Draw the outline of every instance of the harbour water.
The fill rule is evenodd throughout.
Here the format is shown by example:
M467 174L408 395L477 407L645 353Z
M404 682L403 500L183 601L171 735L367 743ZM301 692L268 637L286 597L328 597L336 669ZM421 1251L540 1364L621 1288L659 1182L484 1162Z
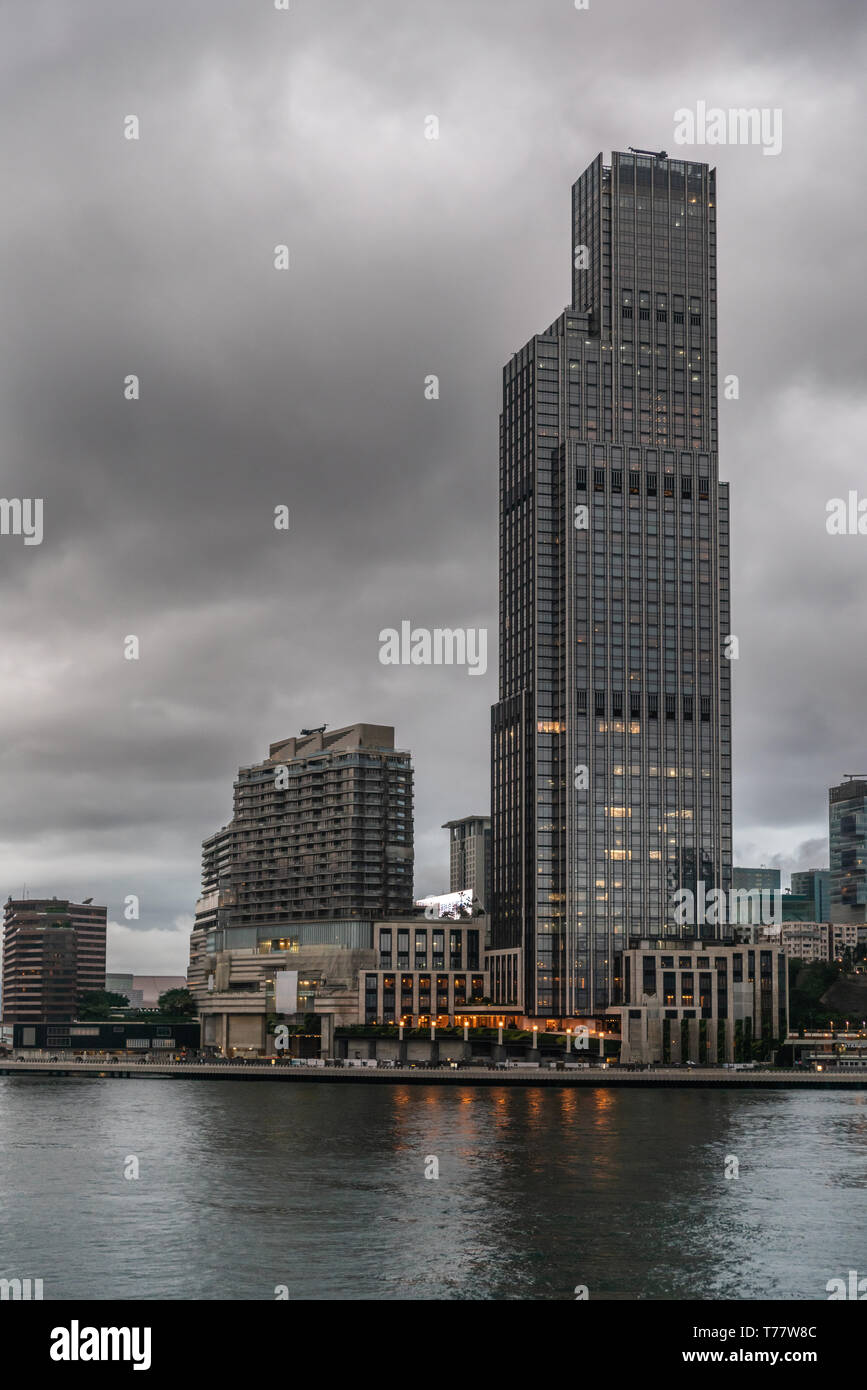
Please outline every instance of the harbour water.
M511 1299L572 1300L583 1285L591 1299L827 1299L826 1283L854 1269L867 1273L867 1092L588 1090L490 1087L308 1085L0 1076L0 1278L42 1278L45 1299Z

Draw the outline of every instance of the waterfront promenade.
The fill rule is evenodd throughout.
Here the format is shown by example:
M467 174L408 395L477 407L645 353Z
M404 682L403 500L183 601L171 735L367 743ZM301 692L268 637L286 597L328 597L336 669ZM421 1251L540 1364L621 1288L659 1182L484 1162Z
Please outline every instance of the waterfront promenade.
M390 1084L480 1086L605 1087L724 1088L728 1089L787 1088L867 1090L867 1071L812 1072L801 1068L737 1071L714 1067L629 1069L617 1066L564 1070L542 1067L510 1066L506 1068L483 1066L396 1066L358 1067L336 1064L293 1064L267 1061L223 1062L144 1062L92 1060L65 1061L1 1059L0 1076L53 1076L113 1079L151 1079L269 1081L293 1083L330 1082L353 1085Z

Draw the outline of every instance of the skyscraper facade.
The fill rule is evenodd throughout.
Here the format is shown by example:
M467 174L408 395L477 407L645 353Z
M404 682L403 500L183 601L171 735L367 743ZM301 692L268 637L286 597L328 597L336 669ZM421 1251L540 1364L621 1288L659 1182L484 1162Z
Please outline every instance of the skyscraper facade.
M492 985L499 1000L516 997L527 1015L574 1016L602 1011L619 997L618 961L631 938L720 937L726 926L678 927L671 898L678 888L729 888L731 875L731 748L728 487L717 479L716 173L704 164L615 151L607 165L599 155L575 183L572 197L573 301L547 331L532 337L504 368L500 456L500 698L492 713Z
M763 867L753 868L734 865L732 869L731 886L734 891L743 890L750 894L766 895L765 904L772 907L775 901L770 895L781 891L781 870ZM761 897L748 900L740 895L732 905L731 914L732 922L737 925L761 922Z
M266 760L239 770L234 790L234 815L230 823L202 843L202 889L190 942L189 985L201 1017L203 1044L227 1050L263 1047L267 1016L278 1012L277 981L290 965L301 972L296 995L299 1011L329 1012L323 993L341 995L331 1012L349 1011L349 1022L357 1021L359 969L375 967L374 924L377 919L411 919L413 902L413 770L409 752L396 749L393 727L358 724L326 732L324 727L272 744Z
M791 890L793 895L805 896L813 900L813 913L812 920L818 922L830 922L830 869L811 869L806 871L796 871L791 873Z
M744 889L748 891L771 892L781 890L781 870L763 867L752 868L733 866L731 885L733 889Z
M445 823L443 827L449 830L450 860L450 892L454 893L467 889L472 890L474 898L485 911L489 911L490 893L490 852L491 822L488 816L471 816Z
M829 788L830 911L830 920L836 923L867 922L867 777L848 775L841 784Z
M83 993L105 989L107 908L90 903L78 904L56 898L9 900L4 906L2 1019L4 1023L25 1023L67 1021L76 1017L78 999Z
M272 744L266 761L240 769L234 788L233 821L203 843L202 896L220 898L214 922L224 945L250 945L282 936L279 928L292 922L383 917L412 910L413 846L413 776L410 753L394 749L394 728L361 724L327 732L320 730Z

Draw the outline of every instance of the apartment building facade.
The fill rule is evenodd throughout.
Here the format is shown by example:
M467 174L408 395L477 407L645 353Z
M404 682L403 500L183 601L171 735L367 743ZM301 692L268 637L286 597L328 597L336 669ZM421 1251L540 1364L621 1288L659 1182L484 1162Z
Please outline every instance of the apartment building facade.
M489 816L471 816L446 822L443 827L449 831L450 869L450 891L454 893L467 889L471 890L475 902L487 913L490 907L491 835L491 822Z
M323 727L271 745L265 761L240 770L234 786L234 819L203 843L202 884L190 946L189 984L201 1016L204 1044L222 1047L264 1047L267 1016L275 1011L276 975L285 968L300 968L299 1012L304 1012L304 978L318 983L321 1003L323 979L338 990L338 1013L355 1011L358 969L374 963L373 920L411 913L413 861L413 774L410 753L395 748L393 727L358 724L328 732ZM330 961L330 974L320 967L324 952Z
M82 993L105 989L107 908L89 903L78 904L54 897L49 899L7 899L4 908L2 967L2 1020L4 1024L53 1022L74 1019L77 1014L77 1002Z

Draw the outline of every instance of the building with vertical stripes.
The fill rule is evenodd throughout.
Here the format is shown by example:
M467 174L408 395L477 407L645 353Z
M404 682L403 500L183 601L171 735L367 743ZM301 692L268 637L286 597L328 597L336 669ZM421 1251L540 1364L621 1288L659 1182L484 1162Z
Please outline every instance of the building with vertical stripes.
M514 998L526 1015L561 1019L602 1013L620 997L623 954L637 938L665 942L679 935L671 899L680 888L729 889L731 882L731 744L729 574L729 486L719 481L717 449L717 268L715 171L706 165L637 152L596 157L572 187L572 304L543 332L532 336L504 367L500 435L500 613L499 699L492 712L492 865L490 978L499 1003ZM727 927L704 926L708 938L727 934Z

